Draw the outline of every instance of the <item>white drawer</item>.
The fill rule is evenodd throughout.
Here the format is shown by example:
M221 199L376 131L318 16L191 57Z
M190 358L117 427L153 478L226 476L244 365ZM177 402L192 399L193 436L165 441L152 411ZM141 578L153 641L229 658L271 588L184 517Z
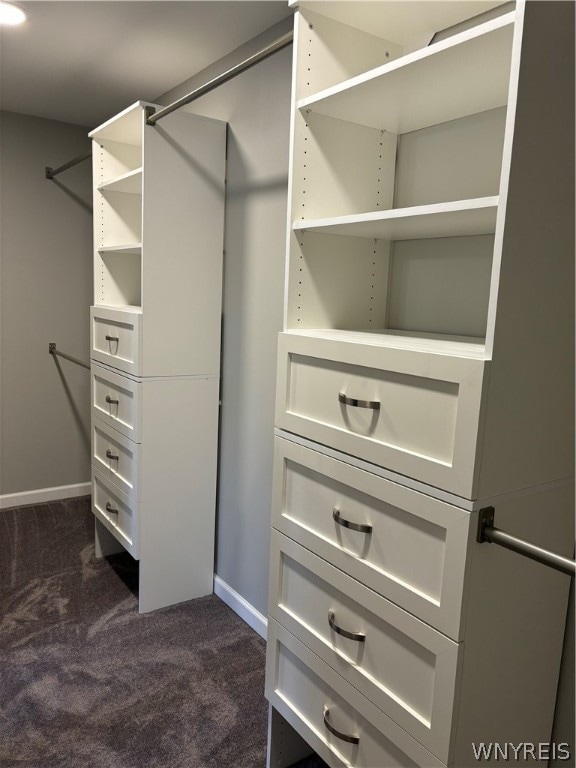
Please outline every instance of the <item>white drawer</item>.
M348 683L285 629L271 618L268 624L266 683L266 696L278 711L329 765L357 768L431 768L445 765L371 703L353 686ZM346 742L341 736L357 737L357 743Z
M128 496L136 500L140 499L140 485L138 481L138 477L140 466L140 444L136 443L110 427L100 420L95 418L92 422L92 464L101 474L110 480L122 491Z
M92 472L92 507L95 515L135 559L139 559L138 526L138 515L137 502L131 499L93 467Z
M444 762L448 762L454 710L455 684L461 646L375 593L278 532L272 531L271 547L270 614L410 734Z
M482 389L486 361L477 359L282 333L279 337L279 348L276 422L279 427L429 484L469 498L473 496Z
M462 608L466 585L467 553L473 541L477 515L420 493L283 438L276 437L272 513L275 527L374 590L456 640L462 639ZM346 523L359 526L361 530L346 527Z
M117 310L98 306L93 306L90 311L91 321L91 358L95 360L135 375L140 374L141 344L141 326L142 316L141 312Z
M141 442L141 384L100 366L93 364L91 368L91 390L92 412L93 418L98 418L107 425L112 427L135 442Z

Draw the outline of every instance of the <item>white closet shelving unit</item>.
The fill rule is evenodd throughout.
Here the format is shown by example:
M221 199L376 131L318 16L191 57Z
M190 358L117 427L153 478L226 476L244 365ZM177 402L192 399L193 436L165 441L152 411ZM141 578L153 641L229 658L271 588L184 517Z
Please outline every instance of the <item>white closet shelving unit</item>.
M270 702L269 767L286 768L313 748L331 767L466 766L475 764L474 744L545 744L550 741L570 578L509 551L475 541L480 509L495 506L497 527L571 558L573 549L574 83L565 71L575 55L572 3L301 1L296 8L289 211L284 331L279 336L266 695Z
M139 608L142 613L213 592L213 568L220 359L220 344L226 124L180 112L166 117L156 126L146 126L146 114L154 105L138 102L90 133L93 143L94 211L94 305L91 309L93 510L95 517L97 557L126 549L139 563Z

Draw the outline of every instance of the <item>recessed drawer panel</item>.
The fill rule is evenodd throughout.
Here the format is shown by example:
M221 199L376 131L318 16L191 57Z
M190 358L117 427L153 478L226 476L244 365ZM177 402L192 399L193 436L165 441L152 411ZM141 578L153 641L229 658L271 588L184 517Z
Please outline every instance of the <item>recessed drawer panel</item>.
M482 387L485 361L476 359L317 338L293 334L280 334L276 422L279 427L408 476L467 497L472 495Z
M138 474L140 466L140 444L136 443L98 419L92 419L92 463L102 474L109 479L127 495L132 498L138 500L140 496L140 489L138 481Z
M460 646L456 643L370 590L281 534L273 530L271 545L270 614L275 618L396 722L442 760L448 762L450 738L453 717L456 675Z
M92 472L92 505L93 511L96 516L126 549L132 556L138 559L139 555L138 534L137 503L121 491L109 480L93 467Z
M140 373L141 322L142 317L141 313L116 310L96 306L91 308L91 355L93 359L119 369L136 375Z
M273 525L279 530L411 613L456 640L462 637L462 605L466 587L467 553L474 537L476 515L408 488L286 439L275 437L273 503Z
M141 442L141 384L97 365L92 365L91 371L92 383L91 391L92 403L92 415L136 442Z
M445 765L371 703L355 688L275 621L270 619L268 625L266 695L271 703L329 765L359 768L431 768Z

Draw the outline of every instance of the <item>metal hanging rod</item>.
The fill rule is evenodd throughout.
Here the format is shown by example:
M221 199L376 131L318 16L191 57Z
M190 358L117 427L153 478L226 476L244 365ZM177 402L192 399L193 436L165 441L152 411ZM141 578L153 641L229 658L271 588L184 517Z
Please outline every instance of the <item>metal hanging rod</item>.
M156 111L152 108L147 108L147 115L146 124L153 126L161 119L230 80L293 42L293 33L291 30L251 56L204 84L198 87L183 97L162 109Z
M55 169L51 167L45 167L45 178L51 180L58 174L92 157L92 152L79 156Z
M49 354L61 357L89 370L90 370L90 365L66 353L62 352L57 349L56 343L50 341L49 346Z
M479 510L479 517L477 541L481 543L488 542L497 544L529 558L572 576L576 576L576 561L565 557L518 538L499 529L494 526L495 507L487 507Z

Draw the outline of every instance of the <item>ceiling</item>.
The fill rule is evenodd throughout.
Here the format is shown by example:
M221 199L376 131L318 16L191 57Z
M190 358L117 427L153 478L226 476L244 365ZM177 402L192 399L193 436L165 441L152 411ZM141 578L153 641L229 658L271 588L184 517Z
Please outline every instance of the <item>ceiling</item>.
M5 110L69 122L93 128L136 100L153 100L291 14L286 0L105 0L17 0L17 4L27 13L27 21L20 27L0 27L0 107Z

